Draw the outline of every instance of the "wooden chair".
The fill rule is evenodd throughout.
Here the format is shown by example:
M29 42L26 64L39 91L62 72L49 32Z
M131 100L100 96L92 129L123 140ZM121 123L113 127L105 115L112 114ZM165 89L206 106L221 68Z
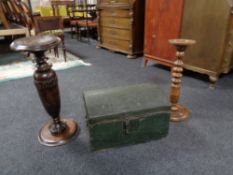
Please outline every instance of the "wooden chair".
M6 8L3 2L4 1L0 1L0 20L3 24L4 28L6 29L10 28L10 25L8 19L5 17L7 16L6 13Z
M96 12L96 5L94 4L88 4L86 0L85 0L85 4L83 4L83 19L79 20L78 23L78 28L80 40L81 40L82 34L81 32L84 30L86 32L86 36L89 43L89 39L91 35L91 31L93 34L97 34L96 29L97 29Z
M64 38L63 21L61 16L49 16L47 17L36 17L34 20L36 33L39 34L50 34L55 35L61 38L62 43L62 47L63 51L64 59L66 62L66 52ZM57 48L55 53L58 57L59 56L57 50Z
M22 21L21 14L22 13L20 9L17 5L17 2L13 0L1 0L0 3L0 21L2 21L3 25L3 29L1 26L0 35L1 36L11 39L16 35L24 35L29 36L29 34L28 29L24 26Z
M80 13L78 8L79 7L74 4L70 5L68 5L66 6L68 17L69 15L69 20L71 31L71 35L72 33L71 37L73 38L74 31L76 31L76 35L78 32L78 21L82 19L83 19L83 13Z
M78 23L78 30L80 39L81 41L82 33L80 32L84 31L86 32L86 36L89 43L90 36L92 36L96 37L97 33L97 29L96 12L96 5L94 4L88 4L86 0L85 1L85 3L83 7L83 19L79 20Z
M73 28L76 28L76 32L79 40L81 40L82 35L82 31L85 31L89 42L90 33L92 32L92 31L97 34L96 30L97 26L96 17L96 5L94 4L88 4L86 0L84 3L79 3L78 5L74 6L69 9L67 9L70 19L70 23L72 35L72 38L74 32ZM77 14L79 15L76 15Z
M51 0L51 2L50 0L53 12L53 16L60 16L60 12L59 10L61 6L73 6L75 4L75 0Z
M30 36L34 34L34 31L32 34L32 32L34 29L35 28L34 23L34 18L31 11L26 3L22 1L20 1L17 5L21 12L21 19L24 24L24 26L26 26L28 28Z
M18 8L16 6L16 1L12 0L2 0L1 3L2 8L5 15L8 21L9 20L10 22L19 23L20 23L21 19L20 16L20 12Z

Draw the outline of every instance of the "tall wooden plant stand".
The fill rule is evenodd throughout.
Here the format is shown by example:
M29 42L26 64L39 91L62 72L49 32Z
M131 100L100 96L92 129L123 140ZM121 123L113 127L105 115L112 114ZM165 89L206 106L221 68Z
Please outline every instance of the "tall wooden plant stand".
M189 114L189 113L188 109L178 104L179 98L180 96L181 80L183 69L183 62L182 60L185 54L185 52L188 46L197 43L193 40L183 39L173 39L168 41L175 46L176 50L176 59L174 63L174 68L173 66L171 75L172 77L171 92L170 96L171 106L171 115L170 120L175 122L182 121L188 118Z
M50 35L45 35L39 36L37 36L22 38L15 40L11 45L11 49L18 51L26 51L30 53L34 54L35 58L36 65L36 69L33 76L35 85L39 94L39 96L44 107L47 112L52 118L52 120L46 123L42 128L39 133L38 139L41 144L48 146L56 146L64 144L73 139L77 136L79 132L79 128L76 122L72 119L60 118L60 97L59 93L58 80L55 72L50 68L53 66L47 63L48 58L43 54L48 50L57 47L61 41L58 37Z

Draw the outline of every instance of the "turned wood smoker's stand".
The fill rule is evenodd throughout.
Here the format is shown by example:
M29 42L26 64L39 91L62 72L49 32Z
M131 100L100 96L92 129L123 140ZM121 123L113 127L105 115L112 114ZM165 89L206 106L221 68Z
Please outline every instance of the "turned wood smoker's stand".
M182 121L188 118L189 114L189 113L188 109L178 104L179 99L180 95L180 86L183 69L183 62L182 60L185 54L185 52L188 46L195 44L196 42L195 40L181 39L171 39L173 40L169 40L170 44L174 45L176 49L176 59L173 66L171 75L172 75L171 94L170 93L171 109L171 115L170 120L175 122Z
M58 83L57 77L55 72L50 68L53 66L47 63L48 58L45 55L45 51L57 47L61 40L58 37L50 35L45 35L43 36L37 36L22 38L18 39L11 43L10 47L14 50L19 51L25 51L34 54L35 58L36 65L36 69L33 76L35 85L37 89L41 100L43 105L48 113L52 118L52 120L45 124L40 131L38 137L41 144L48 146L56 146L64 144L73 139L78 135L79 128L75 121L71 119L60 119L60 99Z

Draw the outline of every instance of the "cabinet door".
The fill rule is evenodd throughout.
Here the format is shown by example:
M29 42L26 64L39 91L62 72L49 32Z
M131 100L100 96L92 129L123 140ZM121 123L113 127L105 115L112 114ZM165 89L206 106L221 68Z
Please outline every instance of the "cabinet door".
M201 72L205 71L210 72L218 72L221 63L224 50L225 44L227 40L228 36L227 32L228 28L230 12L231 12L230 3L226 0L186 0L185 5L183 18L182 37L195 39L198 42L191 48L187 50L184 60L185 65L194 70Z
M146 8L145 31L145 42L144 44L145 48L144 52L149 55L163 59L166 62L170 62L170 63L174 60L175 56L175 48L167 42L170 39L179 38L180 34L182 16L183 6L183 0L146 0Z

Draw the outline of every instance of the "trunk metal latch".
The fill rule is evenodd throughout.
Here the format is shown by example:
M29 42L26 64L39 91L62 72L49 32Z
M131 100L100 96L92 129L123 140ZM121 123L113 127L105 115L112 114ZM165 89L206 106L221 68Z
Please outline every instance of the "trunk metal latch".
M136 132L137 132L137 131L139 127L139 119L135 119L131 120L127 119L123 122L123 128L125 132L124 132L126 135L129 134Z

